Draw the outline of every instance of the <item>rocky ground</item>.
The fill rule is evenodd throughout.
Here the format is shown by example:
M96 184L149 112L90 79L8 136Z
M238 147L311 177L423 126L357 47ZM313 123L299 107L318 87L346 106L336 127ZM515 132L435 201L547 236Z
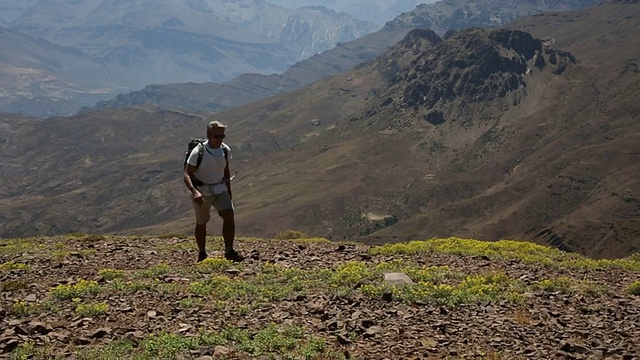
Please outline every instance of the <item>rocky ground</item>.
M210 259L195 265L196 251L193 239L180 237L137 238L76 235L65 237L0 240L0 357L104 359L110 358L171 359L349 359L640 359L640 296L633 294L640 289L640 261L636 256L620 262L564 257L558 251L529 246L514 252L499 248L488 249L476 241L465 242L467 251L456 250L456 245L426 251L414 246L374 248L360 244L304 240L240 239L238 247L248 258L238 265L220 258L220 238L210 240Z

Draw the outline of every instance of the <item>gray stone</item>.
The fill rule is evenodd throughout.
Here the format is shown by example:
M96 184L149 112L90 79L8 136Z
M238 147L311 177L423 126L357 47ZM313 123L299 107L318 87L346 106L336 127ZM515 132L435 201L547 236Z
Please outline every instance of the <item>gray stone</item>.
M414 284L414 282L410 277L403 273L385 273L384 276L384 281L392 285L396 286L400 286L408 284Z

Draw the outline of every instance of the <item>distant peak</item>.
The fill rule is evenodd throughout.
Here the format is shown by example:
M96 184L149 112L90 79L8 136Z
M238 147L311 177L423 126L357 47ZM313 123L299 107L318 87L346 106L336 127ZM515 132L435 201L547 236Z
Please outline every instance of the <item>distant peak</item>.
M439 40L428 32L416 32L404 39L402 48L411 48L410 40L417 41L420 34L430 36L435 42L432 47L424 49L421 53L417 53L410 65L388 80L393 83L405 83L406 89L403 96L404 105L408 107L425 106L429 109L442 101L450 101L457 98L463 98L467 101L487 101L506 96L511 92L525 86L525 75L534 69L541 71L546 68L555 73L562 73L570 63L575 63L575 59L571 54L547 48L543 45L542 41L523 31L506 29L490 30L472 28L449 34L448 40Z
M420 39L428 40L431 44L435 45L439 44L443 41L441 37L431 29L420 28L416 29L410 31L401 42L405 44L409 43L413 43Z

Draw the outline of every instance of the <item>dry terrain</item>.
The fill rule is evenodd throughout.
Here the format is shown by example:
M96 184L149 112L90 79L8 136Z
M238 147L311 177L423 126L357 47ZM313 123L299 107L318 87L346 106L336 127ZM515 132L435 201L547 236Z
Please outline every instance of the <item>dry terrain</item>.
M505 241L491 243L457 238L436 239L376 247L301 237L291 230L278 235L283 239L239 238L238 247L248 258L237 265L220 258L221 239L209 238L210 258L196 265L194 239L181 236L137 237L77 235L0 240L0 356L15 359L71 358L82 359L555 359L637 359L640 355L640 257L636 256L615 260L595 260L530 243Z
M181 158L190 136L203 136L206 122L215 119L229 124L227 141L233 149L234 192L239 232L246 236L270 237L288 228L335 240L361 240L370 244L393 241L455 236L487 240L514 239L531 241L600 258L624 257L640 252L640 142L638 61L640 5L611 3L580 11L541 15L513 25L534 34L513 30L464 30L441 38L428 30L415 30L382 56L347 73L313 83L308 87L212 115L151 108L113 109L39 121L2 117L0 142L0 236L7 238L72 233L129 234L192 233L193 215L181 176Z

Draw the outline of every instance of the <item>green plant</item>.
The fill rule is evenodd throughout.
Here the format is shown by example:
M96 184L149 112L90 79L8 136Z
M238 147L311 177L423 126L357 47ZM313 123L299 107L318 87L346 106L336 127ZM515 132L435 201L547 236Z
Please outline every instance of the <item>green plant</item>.
M182 299L179 304L181 308L189 308L198 307L202 306L203 302L200 298L188 297L183 299Z
M170 269L169 265L163 263L151 267L148 269L144 270L139 273L139 277L146 278L156 278L159 276L166 274L170 271Z
M1 264L0 265L0 272L14 270L20 270L25 271L29 269L29 265L22 263L16 263L12 261L11 261Z
M105 346L101 346L81 349L75 353L77 360L91 360L114 359L124 359L130 357L133 352L134 352L135 348L133 344L129 342L119 341L114 341Z
M124 271L114 269L107 268L99 270L98 274L108 280L113 280L115 279L124 277Z
M91 296L98 294L102 290L96 281L89 281L81 279L74 284L63 284L57 286L51 290L53 296L59 299L66 299L79 298Z
M213 287L209 284L201 282L191 282L189 285L189 292L199 296L206 296L210 294L213 290Z
M632 295L640 295L640 281L634 281L636 282L631 283L627 288L628 293Z
M3 291L8 292L20 290L26 288L28 284L26 280L22 279L17 279L19 280L10 280L3 283L1 289Z
M32 303L20 300L17 300L13 305L11 311L14 315L25 316L32 314L39 313L42 308L37 304Z
M215 273L224 271L235 267L236 268L240 266L240 265L233 262L229 260L222 258L208 258L196 264L196 271L203 273Z
M522 241L501 240L493 242L453 237L422 241L412 241L404 243L396 243L373 247L368 251L372 255L409 254L424 253L441 253L468 256L484 256L499 259L513 259L520 260L525 263L532 263L559 267L592 269L619 268L627 270L640 271L640 262L637 256L633 255L627 258L619 259L603 259L599 260L591 259L575 253L567 253L555 248Z
M363 262L351 261L339 265L330 280L330 284L335 287L341 286L352 287L358 283L373 276L374 274L372 270Z
M90 304L86 304L78 303L75 309L75 313L81 316L94 316L101 315L106 313L108 309L108 305L104 303Z

